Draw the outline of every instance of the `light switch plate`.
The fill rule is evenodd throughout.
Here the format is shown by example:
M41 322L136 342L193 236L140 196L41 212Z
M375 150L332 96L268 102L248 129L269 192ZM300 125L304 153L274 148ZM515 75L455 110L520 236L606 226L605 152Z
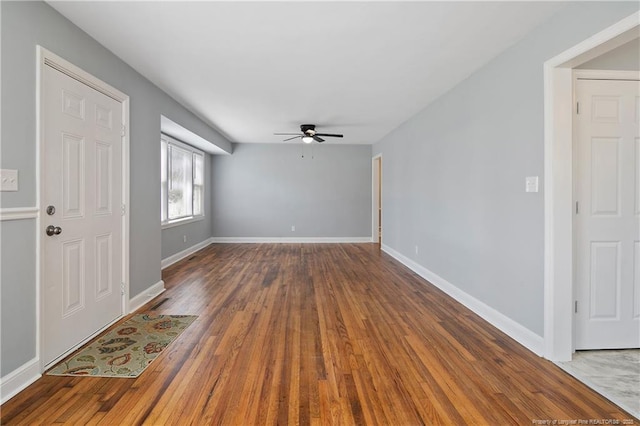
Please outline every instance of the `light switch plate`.
M18 171L9 169L0 169L0 191L18 191Z
M531 192L536 193L539 191L539 181L538 176L530 176L525 178L525 191L529 193Z

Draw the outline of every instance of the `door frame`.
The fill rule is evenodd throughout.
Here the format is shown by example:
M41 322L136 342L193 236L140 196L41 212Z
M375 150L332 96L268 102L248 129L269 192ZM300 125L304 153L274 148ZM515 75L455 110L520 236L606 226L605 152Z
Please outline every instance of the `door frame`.
M376 191L379 195L380 208L382 208L382 154L376 154L372 159L372 235L371 240L374 244L380 242L380 245L382 245L381 237L378 233L382 223L381 217L378 216L378 206L376 203ZM376 171L377 164L379 164L378 174Z
M544 63L544 219L545 226L544 245L544 357L553 361L570 361L573 353L573 302L574 298L573 279L574 256L573 249L573 119L574 92L573 87L573 68L636 38L640 27L640 10L554 57Z
M44 337L42 332L44 317L44 301L42 300L44 280L42 275L44 270L44 251L42 223L45 216L43 194L44 182L43 163L45 138L43 122L44 114L43 96L44 92L44 67L51 67L122 104L122 120L123 124L122 149L122 198L121 203L122 213L122 257L121 286L122 290L121 314L117 319L85 339L81 343L65 352L64 356L83 344L121 318L129 312L129 232L130 169L129 96L120 91L38 44L37 49L36 86L36 199L38 214L36 220L37 235L36 246L36 356L40 364L40 371L44 372L45 366L41 354Z

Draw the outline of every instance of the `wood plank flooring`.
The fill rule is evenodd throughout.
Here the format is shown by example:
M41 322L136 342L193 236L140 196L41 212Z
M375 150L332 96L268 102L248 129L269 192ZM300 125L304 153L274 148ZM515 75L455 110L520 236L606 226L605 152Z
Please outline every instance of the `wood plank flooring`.
M18 424L187 425L260 425L264 424L341 425L361 424L382 425L533 425L538 420L602 421L616 418L621 425L639 422L549 362L539 358L370 244L215 244L163 271L167 291L141 309L162 314L194 314L200 316L138 379L78 378L44 376L1 407L0 424Z

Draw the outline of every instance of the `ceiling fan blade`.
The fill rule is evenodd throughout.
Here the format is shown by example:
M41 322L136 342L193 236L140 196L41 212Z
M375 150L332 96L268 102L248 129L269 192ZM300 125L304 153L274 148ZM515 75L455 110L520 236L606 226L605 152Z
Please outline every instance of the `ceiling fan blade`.
M341 134L337 134L319 133L314 134L318 136L333 137L337 137L341 138L344 136Z
M303 137L300 135L298 135L296 136L282 140L284 141L288 141L298 138Z
M300 135L299 131L298 133L274 133L274 135Z
M319 137L318 138L318 134L315 134L313 137L314 140L320 143L324 142L325 140Z

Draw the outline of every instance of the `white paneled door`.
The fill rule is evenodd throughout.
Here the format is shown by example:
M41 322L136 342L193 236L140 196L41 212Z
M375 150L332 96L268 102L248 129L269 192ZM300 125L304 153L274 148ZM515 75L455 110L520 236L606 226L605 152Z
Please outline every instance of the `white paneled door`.
M42 263L43 343L42 354L44 365L49 364L122 315L121 279L122 275L122 121L123 104L46 65L43 69L42 121L43 143L41 160L42 180L41 223L43 258Z
M578 109L576 117L576 214L575 219L576 257L576 280L575 349L640 348L640 107L640 81L578 80L576 86Z

